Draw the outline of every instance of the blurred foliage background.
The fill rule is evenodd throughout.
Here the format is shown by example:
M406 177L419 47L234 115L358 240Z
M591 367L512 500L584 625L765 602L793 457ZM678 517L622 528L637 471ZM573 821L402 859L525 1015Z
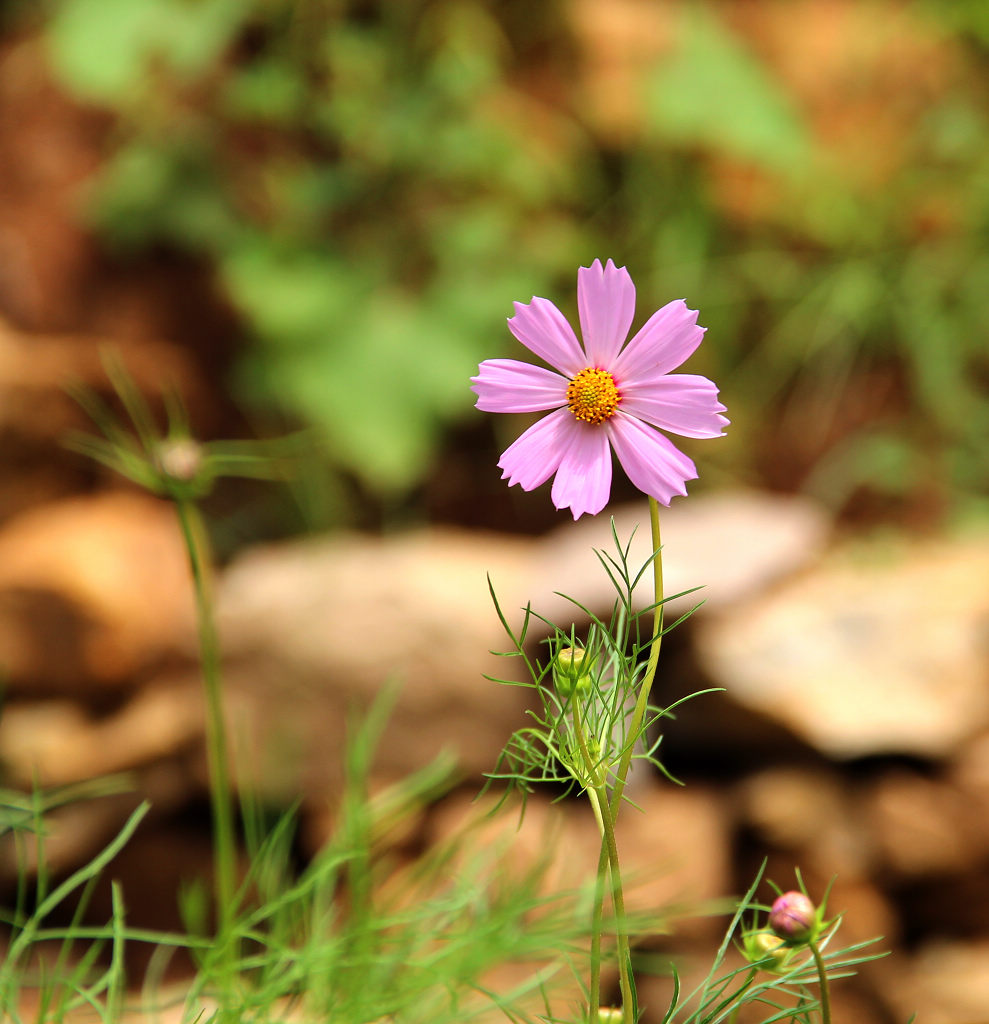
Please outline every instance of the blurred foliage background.
M373 508L500 523L508 501L493 462L519 424L474 413L467 380L481 358L522 354L503 325L513 301L543 294L574 313L576 267L600 256L628 266L639 289L638 323L669 298L686 297L710 332L689 368L717 379L733 422L729 438L704 448L700 487L735 482L814 493L844 516L928 524L989 509L989 352L985 316L989 269L989 8L980 0L779 0L713 3L656 0L160 0L39 0L6 8L6 30L41 32L52 71L77 102L108 115L103 160L85 184L79 211L117 257L167 250L194 257L244 327L229 387L255 421L311 426L326 443L317 475L336 482L316 520L339 518L338 496L349 488Z

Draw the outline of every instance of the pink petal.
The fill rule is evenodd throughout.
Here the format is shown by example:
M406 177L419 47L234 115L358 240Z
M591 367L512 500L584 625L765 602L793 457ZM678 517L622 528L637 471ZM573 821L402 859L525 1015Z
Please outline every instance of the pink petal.
M654 377L674 369L683 363L698 347L706 330L696 325L697 311L688 309L684 300L674 300L655 312L630 341L614 362L612 370L619 384L632 383L644 376Z
M502 477L508 479L509 485L519 484L526 491L534 489L556 472L567 450L573 433L578 424L568 409L564 408L543 417L521 435L501 456L497 465L503 470Z
M637 382L622 389L621 410L656 427L689 437L706 438L721 436L729 420L721 414L727 410L718 400L718 388L712 381L700 375L671 374Z
M535 354L571 378L588 365L584 354L571 326L556 306L547 299L534 297L529 304L514 303L516 315L508 320L508 327L515 337Z
M554 409L566 404L567 379L552 371L520 361L504 359L486 360L480 364L478 375L472 378L472 390L479 396L475 406L482 411L499 412L530 412Z
M632 483L641 491L667 506L675 495L686 495L685 481L697 478L696 467L692 461L675 447L664 435L631 416L619 411L607 423L609 437L621 464Z
M607 431L598 426L574 422L578 429L573 434L556 474L551 494L556 509L570 508L576 521L585 512L596 515L607 504L610 494L612 474L612 460Z
M603 269L598 259L590 267L579 267L577 288L579 317L588 366L609 369L628 335L634 315L635 303L635 287L625 267L617 268L610 258Z

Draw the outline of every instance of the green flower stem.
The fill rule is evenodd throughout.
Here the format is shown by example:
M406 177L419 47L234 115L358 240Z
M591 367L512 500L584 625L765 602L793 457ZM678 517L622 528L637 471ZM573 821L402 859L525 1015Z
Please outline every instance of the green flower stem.
M659 508L657 500L648 497L653 551L654 595L653 630L646 670L641 683L628 734L617 772L611 800L611 815L616 819L620 809L622 796L626 783L633 752L638 741L647 710L650 693L656 673L662 638L664 593Z
M820 988L820 1007L822 1024L831 1024L831 1019L829 989L826 969L816 942L808 942L808 947L813 957L817 970Z
M600 936L602 927L603 895L607 867L611 870L611 889L616 918L616 937L623 1007L627 1015L635 1005L629 968L629 943L626 929L624 899L615 831L615 821L619 811L633 752L645 719L649 696L657 668L662 636L664 594L660 528L658 503L651 496L649 500L654 576L654 606L652 634L649 657L634 709L627 741L621 756L610 801L606 783L600 779L596 763L590 758L581 721L579 703L574 700L574 719L575 731L590 783L587 790L602 834L602 849L598 865L592 933L590 1000L589 1020L595 1021L600 993Z
M627 1015L635 1005L632 993L632 980L629 973L629 951L623 890L614 823L606 786L600 775L598 763L590 756L581 719L580 704L575 692L573 703L574 730L587 775L587 791L602 834L603 849L607 849L607 863L604 856L599 857L598 874L598 886L603 885L603 871L606 865L611 875L611 892L616 918L616 940L623 1008ZM590 1009L592 1017L596 1013L599 1002L592 1002ZM592 970L592 990L594 986L594 974ZM597 930L600 935L600 922Z
M228 756L228 748L222 700L219 649L206 566L203 554L206 545L203 524L196 505L187 499L177 498L175 504L189 560L195 595L200 655L206 705L206 728L213 825L215 886L218 934L222 947L228 946L233 917L236 879L234 818ZM228 955L228 967L233 954L232 946Z
M589 788L587 791L594 815L597 822L602 839L604 839L605 831L605 825L603 820L600 800L598 794L597 788Z
M608 864L608 854L607 845L602 841L596 873L592 922L590 960L589 1010L588 1017L589 1024L598 1024L598 1009L600 1005L601 941L603 925L603 906ZM596 803L596 796L591 805ZM588 791L590 795L594 791Z

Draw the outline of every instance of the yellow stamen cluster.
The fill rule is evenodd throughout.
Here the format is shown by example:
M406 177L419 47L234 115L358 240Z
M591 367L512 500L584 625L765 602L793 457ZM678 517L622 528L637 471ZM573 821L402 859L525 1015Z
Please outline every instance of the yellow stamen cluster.
M591 424L598 424L610 418L616 411L621 399L614 377L607 371L595 368L584 368L570 382L567 388L567 405L576 419Z

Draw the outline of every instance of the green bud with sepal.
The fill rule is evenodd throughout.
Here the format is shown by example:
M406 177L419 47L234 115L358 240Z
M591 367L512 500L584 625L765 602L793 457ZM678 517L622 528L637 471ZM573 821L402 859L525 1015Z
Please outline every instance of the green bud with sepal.
M590 690L592 683L592 669L594 660L583 647L565 647L558 651L553 662L553 673L554 683L559 694L566 699L575 693L584 694Z
M742 939L743 953L748 961L772 973L785 973L789 968L792 955L792 950L785 941L768 929L763 928L749 931L743 934Z

